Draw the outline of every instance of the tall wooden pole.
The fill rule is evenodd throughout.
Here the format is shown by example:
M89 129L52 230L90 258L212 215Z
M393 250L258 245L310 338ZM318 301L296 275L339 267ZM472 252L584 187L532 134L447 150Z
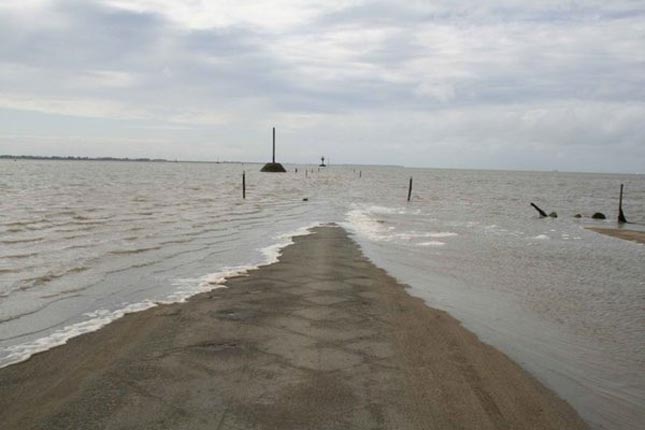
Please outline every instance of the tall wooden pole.
M273 127L273 152L272 161L275 165L275 127Z
M246 189L245 176L245 172L243 172L242 179L242 189L243 199L245 199L246 195Z
M413 183L413 179L414 178L410 177L409 184L409 188L408 192L407 201L410 201L411 199L412 189Z
M624 184L621 184L620 188L619 203L619 207L618 222L621 223L626 223L627 221L623 212L622 206L623 196L623 192Z

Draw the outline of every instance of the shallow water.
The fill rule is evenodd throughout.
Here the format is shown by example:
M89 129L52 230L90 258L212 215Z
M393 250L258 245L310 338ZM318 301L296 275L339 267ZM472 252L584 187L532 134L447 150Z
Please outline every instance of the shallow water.
M65 342L70 336L93 330L126 313L168 302L181 301L200 291L221 287L226 277L275 260L292 235L316 223L337 222L351 231L369 258L407 284L431 306L447 310L487 342L503 350L574 405L595 428L641 428L645 416L645 246L592 233L582 227L591 225L614 226L619 184L626 183L625 212L635 229L645 229L645 176L559 173L472 171L378 167L332 167L304 175L305 166L284 175L260 174L258 165L163 163L0 161L0 351L0 366L23 360L34 353ZM557 219L538 219L529 201L560 215ZM247 170L247 200L241 200L241 170ZM406 203L408 177L414 176L413 202ZM593 221L587 217L597 210L605 213L613 220ZM572 218L579 212L587 218Z

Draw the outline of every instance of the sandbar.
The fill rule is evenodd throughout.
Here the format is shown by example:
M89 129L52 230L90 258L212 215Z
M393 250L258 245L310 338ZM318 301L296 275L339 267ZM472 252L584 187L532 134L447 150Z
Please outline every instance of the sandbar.
M588 227L587 229L598 233L625 240L636 242L641 244L645 244L645 232L641 231L631 230L619 228L608 228Z

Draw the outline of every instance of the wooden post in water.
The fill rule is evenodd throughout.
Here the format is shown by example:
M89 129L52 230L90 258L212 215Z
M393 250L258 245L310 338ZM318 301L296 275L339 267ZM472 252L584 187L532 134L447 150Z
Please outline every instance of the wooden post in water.
M275 164L275 127L273 127L272 132L272 139L273 143L272 148L272 163Z
M411 199L412 190L413 182L413 178L411 177L410 176L409 185L407 200L409 202Z
M537 210L540 216L541 217L543 218L549 216L544 211L535 204L531 202L530 204L533 208Z
M242 191L243 199L247 198L246 197L246 187L245 176L245 172L243 172L242 179Z
M619 205L618 222L621 223L627 223L627 221L622 209L623 193L624 183L620 185Z
M363 170L359 171L359 178L362 178L362 171Z

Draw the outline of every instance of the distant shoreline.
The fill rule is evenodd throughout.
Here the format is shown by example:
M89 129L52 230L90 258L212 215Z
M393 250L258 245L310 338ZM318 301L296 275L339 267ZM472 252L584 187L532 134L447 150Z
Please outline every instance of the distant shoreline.
M185 163L201 163L224 164L259 164L259 162L224 161L200 161L178 160L157 159L143 158L131 158L127 157L123 158L115 157L92 157L70 156L42 156L20 155L0 155L0 159L15 160L32 160L55 161L105 161L128 162L144 162L167 163L176 163L180 162Z
M337 167L368 168L372 167L387 168L403 168L413 170L422 170L429 169L433 170L499 172L538 173L567 174L588 174L609 175L632 176L644 176L645 172L624 172L590 171L554 170L500 169L502 168L447 167L431 166L413 166L394 164L377 164L353 163L348 162L344 163L333 163ZM0 160L34 160L57 161L113 161L136 162L183 163L222 164L253 164L263 165L267 161L237 161L227 160L221 161L199 160L185 160L179 159L175 160L143 158L95 157L65 156L11 155L5 154L0 156ZM283 162L282 164L293 166L309 166L318 167L318 162L297 162Z
M171 162L170 160L162 159L138 158L127 158L105 157L91 157L69 156L40 156L18 155L0 155L0 159L29 160L42 160L65 161L125 161L148 162Z
M128 162L144 162L167 163L190 163L213 164L263 165L266 162L256 161L236 161L230 160L218 161L196 160L173 160L161 159L137 158L101 157L62 156L49 156L15 155L5 154L0 156L0 160L22 160L65 161L105 161ZM348 164L340 163L334 166L354 167L358 168L363 167L407 168L405 166L393 165ZM318 167L317 162L307 163L287 162L282 164L297 166L311 166Z

